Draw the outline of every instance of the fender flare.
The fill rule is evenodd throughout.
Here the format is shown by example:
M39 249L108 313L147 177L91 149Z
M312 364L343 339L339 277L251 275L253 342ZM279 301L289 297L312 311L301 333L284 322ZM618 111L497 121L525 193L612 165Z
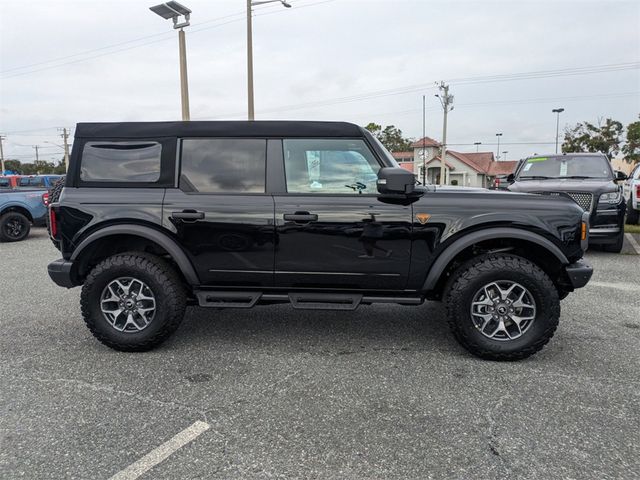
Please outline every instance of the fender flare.
M25 212L28 219L32 222L35 220L33 213L33 208L28 204L17 201L12 201L4 204L0 208L0 215L4 215L8 211L15 209L19 209Z
M554 243L540 235L529 231L515 228L503 227L499 228L493 228L472 232L467 234L455 241L450 245L440 254L432 265L423 286L423 291L429 291L434 289L437 283L448 264L454 259L456 255L466 248L476 243L487 240L499 238L525 240L538 245L544 248L551 254L556 257L558 261L564 265L569 264L567 257L564 254Z
M157 230L146 226L134 224L119 224L103 228L91 234L82 241L74 251L70 259L73 263L95 241L108 236L117 235L131 235L141 237L156 243L168 252L179 268L187 281L191 285L198 285L200 282L195 270L187 256L180 246L171 238L167 235Z

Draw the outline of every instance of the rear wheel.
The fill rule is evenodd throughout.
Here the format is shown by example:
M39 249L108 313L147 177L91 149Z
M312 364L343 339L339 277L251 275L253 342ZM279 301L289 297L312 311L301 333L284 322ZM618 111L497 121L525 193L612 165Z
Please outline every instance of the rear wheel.
M0 241L9 242L14 242L24 240L30 232L31 224L28 218L20 212L9 212L4 214L0 218Z
M152 255L131 253L115 255L104 260L93 269L87 278L82 289L81 300L81 309L86 324L95 337L104 344L114 349L124 351L144 351L149 350L160 344L176 330L183 318L186 304L185 290L182 281L174 269L162 259Z
M626 223L631 225L635 225L639 223L640 221L640 211L633 208L632 201L630 198L627 205L627 210Z
M445 298L449 325L457 341L473 354L485 359L498 360L520 360L538 352L552 337L559 323L560 305L558 293L553 283L543 270L527 260L518 256L503 254L493 254L475 259L460 267L454 274Z
M61 178L61 179L57 181L49 191L49 204L55 203L59 200L60 196L65 185L65 178ZM49 235L51 235L50 217L46 214L46 224ZM60 249L60 242L57 240L51 239L54 246L58 249Z

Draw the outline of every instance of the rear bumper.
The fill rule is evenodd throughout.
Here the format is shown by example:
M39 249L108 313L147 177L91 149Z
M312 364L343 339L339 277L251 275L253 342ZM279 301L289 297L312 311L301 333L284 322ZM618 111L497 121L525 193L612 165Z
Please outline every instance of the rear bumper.
M53 282L62 287L71 288L78 285L73 279L71 270L74 263L63 259L59 259L52 262L48 265L48 273Z
M576 262L568 265L565 268L566 273L569 280L574 289L581 288L587 284L591 278L593 273L593 268L583 260L580 260Z

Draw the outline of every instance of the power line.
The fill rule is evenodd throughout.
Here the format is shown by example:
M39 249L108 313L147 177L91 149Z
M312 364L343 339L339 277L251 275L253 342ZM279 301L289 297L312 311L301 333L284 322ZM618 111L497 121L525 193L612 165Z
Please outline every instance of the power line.
M164 32L150 35L86 51L47 61L37 62L32 64L19 67L14 67L0 72L2 74L13 71L26 69L34 66L43 65L83 55L137 42L143 40L160 36L167 37L134 45L66 62L59 63L25 71L2 76L0 78L5 79L16 77L86 61L161 42L173 40L173 32ZM192 34L216 28L233 23L244 21L246 12L241 12L193 24L194 27L240 15L244 16L228 21L201 28L193 28L189 31ZM322 1L297 7L296 10L336 1L337 0L324 0ZM254 14L254 16L265 16L284 12L284 10L276 10L267 12ZM257 11L265 10L271 6L266 6ZM300 1L308 1L306 0L297 0Z
M445 81L452 84L458 84L470 85L474 83L485 83L505 81L513 81L537 78L542 78L577 75L583 75L613 71L640 69L640 62L631 62L627 63L568 68L552 70L525 72L497 75L460 78ZM362 94L288 105L262 110L261 114L276 113L315 107L320 107L369 99L417 92L435 88L433 82L429 82L384 90L374 91ZM236 112L236 113L219 115L214 117L201 117L198 119L234 117L245 113Z

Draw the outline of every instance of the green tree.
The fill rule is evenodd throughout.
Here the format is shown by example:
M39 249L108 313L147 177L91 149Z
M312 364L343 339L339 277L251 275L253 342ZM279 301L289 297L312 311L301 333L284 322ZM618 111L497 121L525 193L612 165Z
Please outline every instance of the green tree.
M608 117L605 121L599 120L597 125L587 122L579 123L573 127L566 127L562 151L567 153L574 152L600 152L606 155L610 159L616 155L620 150L620 145L622 141L623 124Z
M393 125L386 126L383 130L381 125L376 124L372 122L368 124L365 128L373 134L389 151L394 152L405 151L410 150L411 146L412 140L404 137L401 130Z
M632 164L640 161L640 120L629 124L626 129L626 140L625 144L622 148L622 152L624 156L625 161Z
M11 171L15 173L22 173L22 166L20 161L18 160L6 160L5 163L5 169Z

